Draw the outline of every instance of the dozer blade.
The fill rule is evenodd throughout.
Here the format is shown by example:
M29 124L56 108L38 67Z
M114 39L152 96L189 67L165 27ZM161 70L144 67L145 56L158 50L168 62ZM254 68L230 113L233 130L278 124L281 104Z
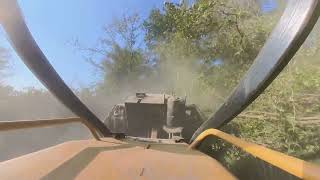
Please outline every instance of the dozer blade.
M320 14L320 0L290 0L281 18L250 68L233 92L213 115L213 116L203 123L194 134L191 140L191 142L203 131L210 128L219 128L230 121L240 113L260 95L285 67L303 43L314 26Z
M16 0L0 0L0 23L3 27L7 34L10 42L13 47L22 60L33 73L52 94L57 98L68 108L74 113L85 120L90 125L99 131L102 135L107 136L111 134L108 128L86 107L64 82L52 66L36 43L27 27L17 3Z

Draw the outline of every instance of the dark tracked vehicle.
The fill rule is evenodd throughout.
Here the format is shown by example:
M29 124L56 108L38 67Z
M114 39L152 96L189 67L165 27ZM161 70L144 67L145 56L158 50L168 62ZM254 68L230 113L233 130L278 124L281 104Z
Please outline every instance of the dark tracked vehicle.
M172 95L164 94L136 93L136 95L130 96L126 99L124 104L116 104L106 118L105 123L113 133L120 134L126 134L130 136L150 138L166 138L180 140L182 139L189 140L198 127L202 124L203 118L196 105L186 105L186 98L176 97Z

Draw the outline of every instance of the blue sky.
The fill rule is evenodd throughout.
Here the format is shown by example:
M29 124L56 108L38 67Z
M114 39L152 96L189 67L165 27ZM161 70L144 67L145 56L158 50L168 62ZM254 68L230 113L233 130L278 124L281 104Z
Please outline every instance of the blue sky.
M267 13L273 11L277 5L277 1L275 0L260 0L261 4L261 8L262 12Z
M164 0L72 0L57 0L53 1L35 0L18 0L28 26L38 44L54 67L67 84L73 87L88 86L92 84L98 80L98 76L93 67L84 60L84 55L73 47L69 42L76 38L85 46L92 47L96 44L97 40L103 32L101 27L111 22L114 17L118 17L125 13L129 13L138 12L142 17L146 17L151 9L155 7L161 7ZM42 88L41 84L30 72L11 48L6 39L5 34L1 28L0 33L0 46L10 49L11 54L10 65L8 76L5 80L6 84L10 85L18 89L22 89L26 87L31 87ZM269 10L271 1L271 10L273 5L273 0L267 0L268 3L265 7ZM178 0L173 0L173 2L178 2Z
M82 86L86 86L91 84L97 80L97 76L94 69L85 61L82 53L74 50L75 49L69 42L76 38L85 46L94 46L98 39L102 33L102 26L111 22L114 17L118 17L127 12L139 12L143 17L147 16L149 10L155 7L159 7L163 4L161 0L88 0L57 0L53 1L33 0L19 0L19 4L23 12L27 24L35 39L51 63L66 82L70 85L75 87ZM6 83L13 86L17 89L21 89L32 86L37 87L42 87L38 81L24 65L11 48L6 39L5 34L1 28L0 35L0 45L10 49L12 56L10 60L11 67L9 71L9 75L6 79Z

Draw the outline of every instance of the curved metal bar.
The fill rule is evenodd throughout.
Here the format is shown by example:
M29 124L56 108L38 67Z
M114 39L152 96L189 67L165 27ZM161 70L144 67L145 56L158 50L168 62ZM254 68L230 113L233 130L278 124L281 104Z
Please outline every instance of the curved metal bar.
M68 108L74 113L85 120L89 124L96 129L105 136L110 136L111 134L110 130L86 107L64 82L55 70L51 65L43 53L36 43L26 25L23 18L17 3L15 0L0 0L0 22L5 30L9 38L11 44L15 50L27 66L33 73L52 94L57 98Z
M320 167L311 163L287 155L267 148L256 144L247 142L238 138L225 133L216 129L208 129L199 135L191 145L189 145L189 148L194 149L206 138L210 136L215 136L220 138L240 148L246 152L279 168L285 171L302 179L320 179Z
M33 128L46 127L56 125L61 125L71 123L79 122L86 126L90 131L96 140L100 140L100 139L96 131L82 119L77 117L75 117L73 118L51 119L34 120L30 120L10 121L0 121L0 131L5 131L23 129Z
M203 131L210 128L219 128L230 121L240 113L260 95L277 76L292 58L303 43L314 26L320 14L320 0L290 0L286 9L280 20L262 49L247 73L229 97L212 116L211 118L203 123L194 134L191 140L191 142Z

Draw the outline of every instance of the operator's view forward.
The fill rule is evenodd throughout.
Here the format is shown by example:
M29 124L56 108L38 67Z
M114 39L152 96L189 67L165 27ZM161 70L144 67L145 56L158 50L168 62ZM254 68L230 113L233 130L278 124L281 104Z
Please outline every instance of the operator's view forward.
M166 0L70 1L0 0L0 180L31 179L101 179L200 180L205 179L282 180L301 179L320 180L320 20L320 0Z

